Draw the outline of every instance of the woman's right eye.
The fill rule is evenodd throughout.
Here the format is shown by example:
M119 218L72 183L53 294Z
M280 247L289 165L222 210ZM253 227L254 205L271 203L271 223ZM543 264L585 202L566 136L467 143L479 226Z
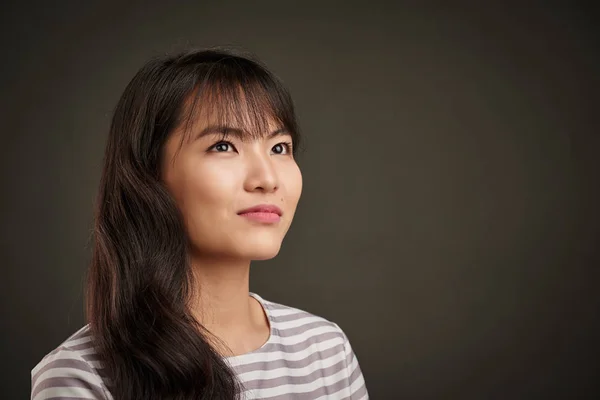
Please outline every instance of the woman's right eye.
M209 151L222 152L228 152L234 150L234 147L230 142L222 141L215 144L209 148Z

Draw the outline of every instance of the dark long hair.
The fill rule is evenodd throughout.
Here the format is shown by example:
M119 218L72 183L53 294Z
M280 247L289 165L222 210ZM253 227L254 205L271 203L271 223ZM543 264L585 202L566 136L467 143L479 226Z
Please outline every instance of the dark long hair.
M190 245L181 214L161 179L162 152L165 142L175 130L184 126L186 133L199 112L209 112L220 121L244 127L251 135L264 133L268 122L273 119L292 133L295 152L298 148L298 131L293 104L289 94L278 79L256 60L229 51L210 49L154 59L142 67L127 86L115 109L106 147L103 170L96 205L93 252L86 290L86 312L95 346L108 387L115 399L235 399L242 389L235 375L208 339L209 334L192 315L188 305L195 288L188 258Z

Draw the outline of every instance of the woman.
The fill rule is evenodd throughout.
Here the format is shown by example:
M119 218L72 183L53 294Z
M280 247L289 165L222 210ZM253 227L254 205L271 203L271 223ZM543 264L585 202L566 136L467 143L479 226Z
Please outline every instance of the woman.
M140 70L126 88L116 108L108 139L96 211L94 245L86 296L88 323L40 361L32 371L32 399L259 399L368 399L367 391L358 361L344 332L336 324L301 310L271 302L249 291L250 261L275 257L293 217L302 190L302 177L294 158L300 140L292 100L283 85L257 61L228 52L208 49L150 61Z

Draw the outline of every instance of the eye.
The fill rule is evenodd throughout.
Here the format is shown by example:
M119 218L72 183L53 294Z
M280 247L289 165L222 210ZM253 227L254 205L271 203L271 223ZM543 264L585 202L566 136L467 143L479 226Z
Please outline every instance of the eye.
M272 149L273 153L276 154L283 155L292 153L291 152L291 146L292 146L291 142L283 142L275 145Z
M208 151L221 152L228 152L236 150L232 143L225 141L220 141L209 148Z

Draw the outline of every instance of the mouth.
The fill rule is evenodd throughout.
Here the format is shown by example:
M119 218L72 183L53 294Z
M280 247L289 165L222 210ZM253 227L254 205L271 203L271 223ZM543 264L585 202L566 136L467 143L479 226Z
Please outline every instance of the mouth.
M253 221L264 223L274 223L279 221L283 213L281 209L274 205L264 204L245 209L237 213L239 215Z

